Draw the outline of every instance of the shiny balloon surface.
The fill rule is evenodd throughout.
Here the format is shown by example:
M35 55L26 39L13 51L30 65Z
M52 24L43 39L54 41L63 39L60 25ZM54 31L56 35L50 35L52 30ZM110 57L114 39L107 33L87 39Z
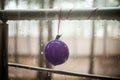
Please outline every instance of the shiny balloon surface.
M54 65L58 65L63 63L68 59L69 55L69 51L67 45L65 43L58 39L54 39L56 40L52 40L47 43L44 49L44 55L47 61Z

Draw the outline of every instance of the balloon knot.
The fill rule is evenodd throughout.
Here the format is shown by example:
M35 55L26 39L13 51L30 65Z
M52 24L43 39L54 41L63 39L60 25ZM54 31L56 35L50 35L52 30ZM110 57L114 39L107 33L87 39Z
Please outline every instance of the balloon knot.
M58 35L57 34L56 39L58 39L63 35Z

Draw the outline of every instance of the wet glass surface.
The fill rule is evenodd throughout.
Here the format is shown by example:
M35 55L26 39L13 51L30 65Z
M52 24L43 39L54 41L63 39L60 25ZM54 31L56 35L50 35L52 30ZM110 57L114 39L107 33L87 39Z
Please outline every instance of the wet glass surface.
M9 62L10 62L29 65L33 66L37 66L50 68L68 71L82 73L88 74L89 73L93 73L99 75L109 76L120 77L120 70L119 72L120 66L120 22L116 20L102 20L98 17L95 21L91 20L61 20L60 34L62 34L60 40L64 41L68 46L69 48L70 56L68 60L68 61L61 65L55 66L52 65L45 60L43 51L45 43L46 45L49 40L52 40L56 38L58 25L58 20L48 20L46 15L45 20L21 20L15 21L17 20L8 21L9 27L9 43L8 47L9 51ZM77 1L72 0L66 1L68 0L6 0L5 5L5 10L36 10L48 8L60 9L58 8L69 9L89 8L96 7L118 7L120 6L120 2L117 0L108 0L108 2L105 1L107 0L96 0L96 2L93 1L95 0L75 0ZM45 72L39 73L36 71L9 67L9 76L10 80L30 80L43 79L48 78L48 73ZM64 75L52 74L52 80L68 80L89 80L88 78L84 77L83 78L71 76ZM93 53L92 58L93 62L91 63L91 57L90 58L91 53ZM91 68L91 64L94 65ZM91 33L94 31L94 34ZM92 40L94 40L93 42L92 44ZM18 18L20 17L19 15Z

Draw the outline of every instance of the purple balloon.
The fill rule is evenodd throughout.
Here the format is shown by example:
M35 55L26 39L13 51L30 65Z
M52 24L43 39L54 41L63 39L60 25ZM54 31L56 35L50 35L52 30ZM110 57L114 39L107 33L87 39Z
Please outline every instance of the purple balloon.
M45 46L44 51L45 57L47 61L54 65L58 65L63 63L68 59L69 55L69 51L67 45L63 42L57 39L49 41L47 45Z

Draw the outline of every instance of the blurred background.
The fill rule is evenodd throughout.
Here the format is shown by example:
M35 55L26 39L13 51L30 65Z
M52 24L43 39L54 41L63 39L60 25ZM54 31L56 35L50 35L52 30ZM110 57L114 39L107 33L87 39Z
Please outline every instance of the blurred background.
M61 24L60 33L63 35L60 39L66 43L68 45L70 54L69 59L63 64L56 66L54 66L48 63L44 58L43 53L44 55L43 50L44 46L49 40L54 39L57 33L58 20L48 20L46 15L46 20L26 20L12 21L8 21L9 27L9 43L8 47L9 51L9 62L19 63L22 64L41 67L50 68L68 71L88 74L95 74L99 75L108 76L120 77L120 22L116 20L101 20L99 17L95 20L61 20ZM9 10L36 10L49 8L58 9L80 9L98 7L96 8L109 7L120 7L120 0L0 0L0 3L5 5L0 9ZM12 80L88 80L90 79L63 75L53 74L45 72L39 72L31 70L21 69L17 68L9 67L9 79Z

